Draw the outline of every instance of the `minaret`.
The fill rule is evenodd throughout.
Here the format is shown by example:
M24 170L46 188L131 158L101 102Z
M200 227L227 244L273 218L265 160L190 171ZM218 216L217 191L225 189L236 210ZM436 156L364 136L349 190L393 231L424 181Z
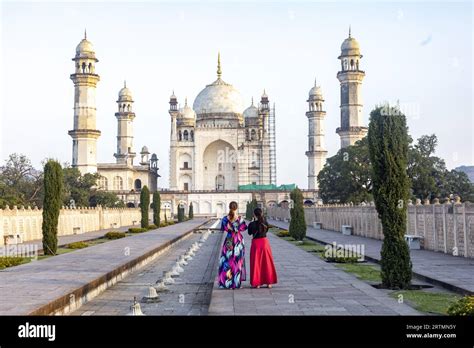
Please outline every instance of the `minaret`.
M75 87L74 108L74 127L67 133L73 138L73 149L72 166L78 168L82 174L97 172L97 162L96 143L101 133L96 128L96 104L95 100L96 86L100 78L95 72L95 63L99 62L95 55L92 44L88 40L85 32L84 38L76 48L76 56L72 59L75 63L75 73L70 75Z
M169 182L169 186L171 190L178 190L177 173L177 149L178 145L177 132L177 118L179 113L177 97L175 95L173 90L169 103L170 104L169 113L171 117L171 123L170 146L170 159L169 157L170 165Z
M337 58L341 60L341 71L338 72L337 77L340 82L341 88L341 102L340 106L341 112L341 126L337 128L336 133L341 137L341 148L352 145L358 140L362 139L367 134L367 127L363 126L361 87L365 72L359 69L359 62L361 58L359 43L355 39L351 37L351 31L349 27L349 37L345 39L341 46L341 55Z
M314 85L309 92L309 97L307 101L309 106L309 111L305 112L309 122L308 139L308 150L306 154L308 158L308 189L318 189L317 176L325 164L327 152L325 148L324 134L325 126L325 122L324 120L326 113L323 109L323 104L324 100L322 94L321 87L316 85L316 79Z
M129 166L133 166L133 160L136 155L133 149L133 121L135 117L135 113L133 111L133 100L131 92L127 87L124 81L124 87L119 91L117 103L118 105L118 111L115 115L117 119L117 151L114 155L118 164L125 164Z

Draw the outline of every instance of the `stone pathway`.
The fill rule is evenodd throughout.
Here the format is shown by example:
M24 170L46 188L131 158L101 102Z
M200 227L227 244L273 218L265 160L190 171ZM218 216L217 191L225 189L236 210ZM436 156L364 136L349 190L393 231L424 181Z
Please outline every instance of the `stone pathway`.
M92 285L106 284L102 281L110 282L111 276L119 275L128 270L132 263L137 267L139 262L143 262L143 257L154 254L157 250L163 248L206 221L205 219L196 218L189 221L105 243L38 261L6 269L0 271L0 315L24 315L37 312L41 308L59 300L67 302L71 294L81 292L86 294ZM79 294L74 298L79 299L84 295Z
M458 257L428 250L411 250L410 254L413 266L413 272L428 281L430 281L454 291L467 294L474 294L474 259L470 258ZM326 243L349 244L360 244L365 246L365 255L370 258L379 261L382 241L365 237L355 236L346 236L339 232L324 230L318 230L308 226L307 229L307 236ZM273 220L268 221L274 225L283 228L288 229L289 223Z
M299 248L288 242L269 233L268 237L271 244L279 282L271 289L264 288L258 289L251 289L249 274L247 281L243 283L243 288L235 290L223 290L218 288L215 280L209 312L210 315L419 315L419 312L405 304L400 304L381 290L377 290L354 276L339 269L332 264L327 263L318 257ZM249 256L251 241L250 237L246 236L246 261L249 268Z
M126 232L131 227L137 227L137 225L133 226L125 226L117 228L111 228L100 230L88 232L80 234L75 234L62 236L58 236L58 247L64 246L70 243L82 241L87 241L97 239L102 237L108 232L113 231L117 231ZM23 243L17 245L35 245L38 247L38 251L42 251L43 246L41 238L40 240L34 240Z
M155 260L141 270L132 274L75 311L71 315L127 315L130 311L130 307L135 296L140 303L142 312L146 315L207 315L213 283L217 271L216 266L217 258L220 247L221 233L212 233L197 252L193 259L188 261L188 265L183 266L184 271L179 277L174 278L176 283L167 286L168 291L159 293L159 303L145 303L140 301L148 292L148 287L162 279L163 271L168 271L173 267L178 257L185 252L192 244L200 239L203 234L193 233L190 237L180 240Z

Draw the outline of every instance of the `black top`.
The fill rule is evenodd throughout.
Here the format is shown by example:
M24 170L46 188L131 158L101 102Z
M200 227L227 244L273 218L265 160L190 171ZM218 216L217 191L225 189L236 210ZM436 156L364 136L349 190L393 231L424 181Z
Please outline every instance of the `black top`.
M264 224L260 227L260 222L256 221L251 222L248 226L248 234L253 236L254 239L259 238L265 238L268 230L268 224L266 220L264 220Z

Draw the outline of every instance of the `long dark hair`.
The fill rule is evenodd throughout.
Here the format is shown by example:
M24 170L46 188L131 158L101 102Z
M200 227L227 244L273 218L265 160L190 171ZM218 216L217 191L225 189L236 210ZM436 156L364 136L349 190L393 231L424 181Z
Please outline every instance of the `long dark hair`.
M256 218L257 218L258 228L259 233L263 233L264 232L268 229L265 218L264 218L262 209L257 207L253 212Z
M229 203L229 211L228 216L231 221L233 221L235 217L235 212L238 208L238 206L237 202L233 201Z

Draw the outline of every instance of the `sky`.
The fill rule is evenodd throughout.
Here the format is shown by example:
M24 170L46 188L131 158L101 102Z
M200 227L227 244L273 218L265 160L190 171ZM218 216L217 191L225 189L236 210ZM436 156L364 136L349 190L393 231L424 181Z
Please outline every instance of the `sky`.
M144 144L159 157L160 172L159 187L168 187L168 173L170 122L168 101L173 89L182 106L186 97L191 105L198 93L216 78L217 51L221 52L222 78L239 90L248 106L252 97L259 100L264 88L276 109L277 184L293 183L307 189L307 146L308 122L306 117L308 92L316 79L324 94L326 115L326 144L329 157L337 153L341 142L335 131L340 122L340 87L336 75L340 67L340 45L348 35L348 26L352 27L352 36L360 42L362 56L361 67L366 73L362 88L364 122L367 126L369 113L377 105L385 102L398 103L407 116L410 135L415 139L425 134L437 134L439 141L437 155L445 159L449 169L462 165L474 165L473 68L473 10L471 2L350 2L269 2L225 2L221 1L165 2L24 2L1 1L0 46L0 159L2 163L13 152L25 154L38 169L45 158L55 158L63 162L72 161L72 140L67 133L73 126L74 86L69 76L74 70L73 56L86 28L88 40L93 44L99 61L95 67L100 79L97 89L97 128L103 133L98 141L98 163L110 163L115 161L117 95L125 79L135 99L134 144L137 153Z

